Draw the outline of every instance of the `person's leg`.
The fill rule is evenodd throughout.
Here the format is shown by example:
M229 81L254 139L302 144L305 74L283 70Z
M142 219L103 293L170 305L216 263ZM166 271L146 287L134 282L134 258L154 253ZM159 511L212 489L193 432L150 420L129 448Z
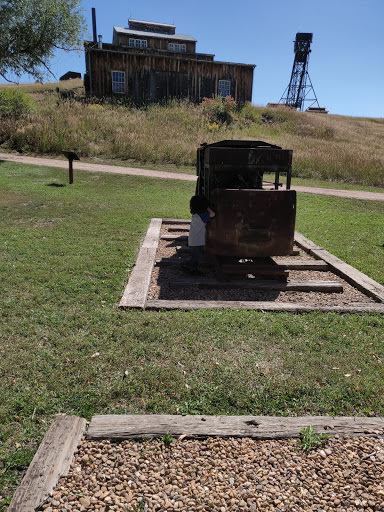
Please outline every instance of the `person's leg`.
M194 268L197 269L198 267L203 254L204 246L196 246L195 257L194 263L195 262Z
M189 260L185 263L185 266L189 268L191 270L196 270L197 268L203 252L203 247L205 246L191 246L189 247L190 251L190 256Z

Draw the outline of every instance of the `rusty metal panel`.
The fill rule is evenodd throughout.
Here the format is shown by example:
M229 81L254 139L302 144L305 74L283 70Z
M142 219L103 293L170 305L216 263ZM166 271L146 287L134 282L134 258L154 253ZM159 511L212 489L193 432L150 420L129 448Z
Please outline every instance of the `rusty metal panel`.
M292 162L292 151L288 150L268 148L249 148L227 147L207 147L206 151L205 160L206 165L233 165L237 167L245 165L268 167L274 167L278 166L285 167L290 166Z
M226 256L237 256L241 258L286 255L291 253L293 248L296 210L296 192L292 190L271 191L242 189L213 189L210 198L211 205L217 215L208 223L206 235L206 249L208 253Z

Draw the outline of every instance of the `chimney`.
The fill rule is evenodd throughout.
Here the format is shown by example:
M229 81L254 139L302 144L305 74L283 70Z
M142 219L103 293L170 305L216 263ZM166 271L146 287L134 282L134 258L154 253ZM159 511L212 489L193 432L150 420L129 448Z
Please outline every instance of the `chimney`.
M101 49L102 49L102 35L98 35L98 48Z
M92 15L93 33L93 42L96 43L97 43L97 37L96 20L96 12L95 8L92 8Z

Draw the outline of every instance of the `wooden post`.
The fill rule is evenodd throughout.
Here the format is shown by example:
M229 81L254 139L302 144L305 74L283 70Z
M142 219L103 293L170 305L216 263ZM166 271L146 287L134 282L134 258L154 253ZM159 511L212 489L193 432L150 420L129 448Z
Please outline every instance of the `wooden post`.
M63 155L68 159L69 163L69 184L72 184L73 182L73 160L80 160L76 153L69 151L62 151Z
M72 184L73 182L73 159L71 158L69 158L69 184Z

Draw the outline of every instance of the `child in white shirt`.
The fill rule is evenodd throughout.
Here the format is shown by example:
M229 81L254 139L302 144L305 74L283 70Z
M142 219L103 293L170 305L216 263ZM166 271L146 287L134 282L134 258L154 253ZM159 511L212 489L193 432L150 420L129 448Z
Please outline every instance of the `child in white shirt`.
M209 208L209 203L205 196L201 195L194 195L190 201L190 210L192 215L188 243L190 250L190 258L183 267L190 272L196 272L201 258L204 251L205 241L206 225L215 215L212 209Z

